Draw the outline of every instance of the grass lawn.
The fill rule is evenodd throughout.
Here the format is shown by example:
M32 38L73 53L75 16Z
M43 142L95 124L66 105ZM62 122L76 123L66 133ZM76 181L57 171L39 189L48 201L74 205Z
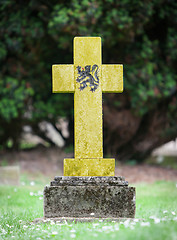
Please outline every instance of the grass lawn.
M136 185L136 219L133 221L128 221L117 223L106 223L99 221L92 223L63 224L50 222L51 223L42 223L37 225L31 224L31 221L35 219L43 216L43 202L42 193L44 186L39 182L35 183L26 181L25 185L17 187L7 186L0 186L0 239L56 239L67 240L72 239L83 240L98 239L102 240L107 239L136 239L150 239L148 240L158 239L162 240L165 239L169 240L172 239L177 240L177 182L157 182L153 184L142 184Z

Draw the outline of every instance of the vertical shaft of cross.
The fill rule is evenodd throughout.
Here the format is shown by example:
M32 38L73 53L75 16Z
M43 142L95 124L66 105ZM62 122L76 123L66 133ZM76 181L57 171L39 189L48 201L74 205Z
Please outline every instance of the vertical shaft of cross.
M84 90L80 90L80 83L75 81L74 106L74 110L75 142L75 158L103 158L103 148L102 144L103 140L102 127L102 92L100 80L97 88L93 93L88 85ZM98 78L101 78L101 38L74 38L74 59L75 79L77 79L78 73L77 67L81 67L81 69L85 69L86 66L90 66L92 68L93 65L97 65Z

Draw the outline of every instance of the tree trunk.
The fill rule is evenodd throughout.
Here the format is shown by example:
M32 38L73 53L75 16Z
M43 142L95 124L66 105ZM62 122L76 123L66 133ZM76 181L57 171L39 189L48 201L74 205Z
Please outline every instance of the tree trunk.
M169 113L169 108L172 103L173 105L176 92L170 97L165 99L157 104L153 109L142 116L136 116L132 109L128 105L128 99L125 99L125 95L116 97L120 101L124 103L124 106L121 108L112 107L105 104L104 105L104 154L108 156L114 156L119 160L124 161L132 159L140 162L147 158L152 151L156 148L167 142L175 139L177 135L177 114L173 112ZM115 99L115 95L111 97L111 102Z

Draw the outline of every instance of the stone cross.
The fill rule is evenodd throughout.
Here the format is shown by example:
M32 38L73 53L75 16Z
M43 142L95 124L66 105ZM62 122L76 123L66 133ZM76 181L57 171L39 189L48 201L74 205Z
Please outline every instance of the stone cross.
M114 176L115 166L115 159L103 159L103 144L102 121L102 93L121 93L123 90L123 65L108 65L102 64L101 47L101 37L74 37L74 64L60 65L52 65L53 93L74 93L74 114L75 154L75 159L64 159L64 176Z

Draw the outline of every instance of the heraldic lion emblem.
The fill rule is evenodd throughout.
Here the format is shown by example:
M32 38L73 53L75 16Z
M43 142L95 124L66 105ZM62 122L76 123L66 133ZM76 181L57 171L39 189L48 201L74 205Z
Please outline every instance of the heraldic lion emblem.
M80 88L78 88L82 91L85 88L89 86L90 87L90 91L93 92L97 89L99 85L99 81L98 74L99 70L98 65L94 64L91 68L91 65L88 65L81 69L81 66L77 66L76 68L78 72L79 77L75 80L79 83L80 83Z

